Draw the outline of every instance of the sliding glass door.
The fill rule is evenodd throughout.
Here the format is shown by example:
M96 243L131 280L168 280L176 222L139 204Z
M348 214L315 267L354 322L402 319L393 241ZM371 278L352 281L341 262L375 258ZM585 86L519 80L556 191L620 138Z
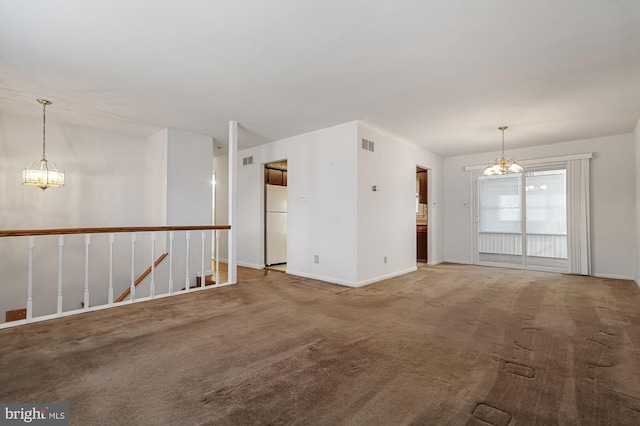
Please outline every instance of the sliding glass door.
M477 253L479 262L491 264L523 265L523 250L522 238L524 230L522 219L522 174L494 176L481 176L477 178L478 188L478 226Z
M567 271L567 197L566 170L563 165L544 168L530 169L523 173L499 176L490 176L478 175L475 179L477 190L476 217L476 263L489 265L518 267L563 272Z
M566 168L561 169L555 168L551 170L529 171L525 172L526 218L526 265L538 269L566 272L568 267L567 258L567 201Z

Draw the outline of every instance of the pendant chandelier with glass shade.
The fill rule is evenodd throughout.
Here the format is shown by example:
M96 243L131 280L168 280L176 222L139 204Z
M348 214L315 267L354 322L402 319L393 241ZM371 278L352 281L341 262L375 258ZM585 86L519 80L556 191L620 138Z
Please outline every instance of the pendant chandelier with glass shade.
M501 175L515 173L521 173L523 169L514 157L505 158L504 149L504 132L509 126L502 126L498 129L502 131L502 148L501 157L489 163L487 167L484 171L484 175Z
M50 187L57 187L64 186L65 178L63 171L58 171L55 165L47 160L45 151L46 139L46 106L52 104L52 102L44 99L37 99L37 102L43 105L42 149L42 158L34 161L25 168L22 172L22 182L23 184L36 186L44 190Z

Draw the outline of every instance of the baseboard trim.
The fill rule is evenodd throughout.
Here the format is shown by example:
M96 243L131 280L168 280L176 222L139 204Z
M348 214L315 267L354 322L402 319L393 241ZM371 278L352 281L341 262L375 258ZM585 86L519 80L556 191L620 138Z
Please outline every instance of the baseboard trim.
M362 281L356 283L355 287L360 287L372 284L381 281L395 277L409 273L417 271L417 267L413 266L404 270L398 271L392 273Z
M258 265L260 264L255 264L243 262L239 262L238 260L237 265L238 266L240 266L255 269L264 269L264 266Z
M246 267L254 269L264 269L264 265L261 265L243 262L237 261L236 264L238 266ZM228 259L220 258L219 261L221 263L226 263L228 266ZM215 260L216 259L212 260L215 261Z
M595 274L595 273L591 275L594 277L608 279L609 279L630 280L635 282L635 281L633 277L618 275L608 274ZM637 281L636 284L638 284Z
M473 262L466 260L447 259L445 259L443 263L451 263L469 265L473 265Z
M414 266L407 269L376 277L358 282L351 282L328 277L311 274L287 269L286 273L292 275L299 276L344 286L354 288L362 287L381 281L409 273L417 271L417 267Z
M345 281L334 278L322 276L318 275L310 274L303 272L287 269L286 273L288 274L302 277L312 279L340 285L353 288L358 286L356 283Z

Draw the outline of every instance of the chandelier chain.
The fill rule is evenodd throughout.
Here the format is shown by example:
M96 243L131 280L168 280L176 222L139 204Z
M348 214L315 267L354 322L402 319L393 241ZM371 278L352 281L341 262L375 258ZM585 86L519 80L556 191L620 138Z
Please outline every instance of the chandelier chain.
M42 159L46 161L45 149L46 133L46 103L43 103L43 138L42 155Z

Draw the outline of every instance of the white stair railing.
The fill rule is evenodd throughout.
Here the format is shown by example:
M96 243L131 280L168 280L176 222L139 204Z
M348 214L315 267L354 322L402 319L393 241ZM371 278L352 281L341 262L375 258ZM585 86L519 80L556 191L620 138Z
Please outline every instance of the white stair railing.
M220 231L229 231L230 225L212 226L129 227L117 228L74 228L39 230L0 231L0 243L4 243L9 236L11 240L26 238L27 263L26 280L26 319L0 323L0 329L91 311L163 297L199 290L218 287L230 284L220 282L220 262L219 249ZM51 235L57 235L57 280L51 278L51 272L42 269L53 266L48 259L49 252L44 239ZM174 289L173 275L176 266L185 270L185 286L183 290ZM215 281L213 286L206 286L206 277L214 272L207 269L207 254L215 260ZM190 231L201 231L200 250L190 250ZM142 260L151 258L150 274L149 278L136 278L145 267ZM130 233L130 249L122 238L119 245L115 234ZM128 300L114 301L114 292L128 291ZM65 236L82 234L84 244L75 244ZM166 256L168 261L157 264L156 250L168 251L162 257ZM22 275L20 271L0 271L3 276ZM82 300L81 308L75 309L69 304L78 299ZM13 301L14 306L0 305L6 310L20 309ZM105 234L108 242L102 244L99 234ZM184 234L184 239L176 240L176 232ZM141 285L143 291L136 295L136 285ZM130 265L123 265L123 259L130 258ZM55 299L50 302L46 298L51 292ZM149 256L137 256L138 252L147 252ZM214 239L214 253L209 253ZM43 239L41 252L39 250L40 238ZM0 299L7 299L2 295L3 287L0 291ZM198 287L191 285L199 280ZM130 267L130 279L126 276ZM40 260L44 266L39 267ZM34 293L38 299L34 301Z

